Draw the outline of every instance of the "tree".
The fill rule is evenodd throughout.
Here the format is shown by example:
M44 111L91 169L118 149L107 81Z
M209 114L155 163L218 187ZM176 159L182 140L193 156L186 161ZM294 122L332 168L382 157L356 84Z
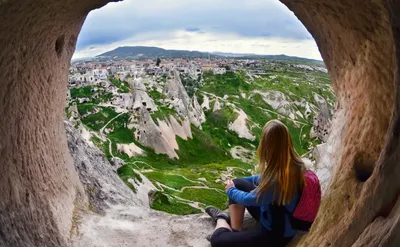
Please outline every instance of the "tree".
M157 58L156 62L156 66L159 66L161 62L160 58Z

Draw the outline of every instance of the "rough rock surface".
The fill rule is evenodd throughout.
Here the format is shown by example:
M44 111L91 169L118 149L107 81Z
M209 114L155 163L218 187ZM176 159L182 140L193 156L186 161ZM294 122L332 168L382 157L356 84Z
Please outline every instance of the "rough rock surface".
M139 77L140 78L129 79L128 82L131 88L134 90L146 91L146 88L143 82L143 78Z
M180 115L184 117L188 117L191 123L197 127L201 129L201 123L205 122L205 116L202 108L199 104L195 96L191 100L184 86L183 85L178 71L174 70L169 72L168 78L164 88L163 92L171 101L171 103L178 113Z
M79 229L81 236L76 241L75 246L84 247L120 247L124 246L169 247L209 247L210 245L205 237L213 231L211 218L205 215L175 216L162 213L139 207L124 205L112 206L107 212L105 216L92 214L84 217Z
M285 94L279 91L272 91L274 90L266 91L254 90L253 93L257 93L261 95L264 101L268 104L274 109L278 112L284 115L289 116L289 115L292 111L292 106Z
M213 108L213 112L215 112L221 110L221 104L218 99L219 98L216 98L214 104Z
M110 163L113 167L114 172L115 171L119 169L117 168L119 168L125 165L125 164L124 160L121 159L117 157L113 157L110 161Z
M90 211L85 210L80 213L79 225L77 226L79 234L73 238L73 246L92 247L143 246L153 247L160 246L179 246L183 247L192 246L200 247L209 245L205 238L212 230L212 223L210 218L204 215L194 215L182 217L170 215L160 212L154 211L149 208L148 192L156 188L142 175L136 171L142 178L142 182L133 181L137 190L135 195L118 176L110 163L99 149L87 142L71 124L67 122L65 124L69 148L77 171L89 198Z
M244 138L251 140L255 140L255 136L251 134L251 133L247 125L247 121L248 117L245 112L241 109L237 110L234 111L239 114L236 120L229 124L228 128L236 133L239 137Z
M179 148L176 138L178 136L185 140L192 137L190 122L186 116L180 124L174 116L169 116L169 119L163 120L158 120L154 121L145 107L139 109L139 116L133 119L130 126L135 128L135 137L142 144L155 150L156 153L160 153L167 154L171 158L179 158L176 152ZM123 151L127 154L126 149L132 150L131 156L142 153L142 150L132 143L131 143L135 148L130 148L123 144L119 144L121 148L125 148Z
M78 172L80 180L83 184L91 206L95 211L104 213L105 210L109 208L109 204L129 204L138 206L143 205L132 192L117 175L113 166L96 146L92 145L85 140L80 134L69 122L65 122L65 126L68 143L68 147L74 163L76 171Z
M282 0L290 8L305 25L315 39L333 82L337 97L337 110L333 119L331 133L327 141L327 152L317 166L327 172L333 171L330 184L325 192L318 217L309 234L302 238L298 246L393 246L399 235L400 224L394 219L397 209L391 207L398 201L397 194L399 187L398 177L400 172L396 163L399 159L398 118L399 104L398 88L399 84L398 69L400 64L395 60L400 58L399 19L400 1L320 1L316 0L298 1ZM330 28L320 28L327 25ZM382 233L382 228L388 231Z
M206 118L203 109L200 105L197 99L196 95L195 94L192 98L192 100L191 104L193 107L193 118L195 118L201 123L205 122L206 120Z
M309 233L300 240L297 246L397 246L400 234L398 193L400 186L399 182L400 124L400 2L395 0L358 1L337 0L280 0L292 10L314 37L332 79L337 95L338 107L332 122L332 131L327 141L328 150L318 165L326 170L333 169L334 174L326 191L317 220ZM0 246L68 246L74 208L74 202L84 202L83 190L69 153L63 124L68 66L75 48L77 36L89 11L105 5L109 0L53 0L0 1L0 87L0 169L2 173L0 180ZM182 218L177 218L173 225L164 220L159 223L163 230L182 226L176 231L170 230L167 240L183 241L175 245L190 246L199 235L187 231L201 225L200 221L186 221ZM106 238L108 233L117 236L123 226L117 224L112 231L102 232L99 238ZM131 235L143 229L143 225L130 231ZM147 241L157 241L153 231ZM98 219L88 217L86 221L99 222L102 218ZM119 245L130 245L129 240ZM190 222L199 223L193 226Z
M316 94L315 93L314 97L316 100L318 107L318 114L314 117L314 121L312 131L311 129L312 134L319 138L321 140L325 142L326 142L329 136L330 131L331 127L330 113L328 103L320 96Z
M117 143L117 148L118 152L123 153L129 156L130 157L132 157L143 154L144 152L143 150L134 143L127 144L123 144Z
M208 96L207 95L203 95L203 102L201 106L203 109L204 110L209 110L210 108L210 101Z
M175 151L177 147L175 138L171 139L169 135L166 136L161 133L163 133L157 125L153 120L146 108L141 107L140 112L140 116L138 124L136 126L135 135L137 140L145 146L153 148L156 153L163 153L167 154L171 158L177 158L178 156Z
M152 98L145 92L147 91L138 90L134 90L133 94L129 93L124 94L120 94L112 100L112 104L120 107L127 110L138 110L143 107L144 107L149 111L156 111L157 107L154 102Z
M133 97L134 102L133 103L133 109L137 109L144 106L149 111L157 111L157 107L154 102L152 98L145 92L147 91L138 90L134 90Z
M175 134L185 140L187 140L187 138L192 138L191 128L189 120L186 118L183 120L181 124L176 120L174 116L170 116L169 118L169 122Z

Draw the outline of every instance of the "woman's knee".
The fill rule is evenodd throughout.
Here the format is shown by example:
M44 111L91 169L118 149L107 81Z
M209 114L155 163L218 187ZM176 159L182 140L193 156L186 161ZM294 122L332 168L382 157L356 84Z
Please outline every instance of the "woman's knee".
M236 178L232 180L236 188L242 191L248 192L252 191L255 187L255 186L251 184L251 183L244 179L240 178Z
M211 244L212 247L228 247L229 245L229 236L227 239L227 234L231 233L231 231L229 229L225 228L218 228L220 229L216 229L212 235L210 240Z
M244 179L238 178L236 178L232 180L236 188L241 189L239 188L243 187L243 183Z
M224 239L223 239L219 236L215 236L217 237L212 237L210 241L212 247L230 247L228 242Z
M223 241L222 243L220 239L217 235L216 237L211 237L211 238L210 242L212 247L222 247Z

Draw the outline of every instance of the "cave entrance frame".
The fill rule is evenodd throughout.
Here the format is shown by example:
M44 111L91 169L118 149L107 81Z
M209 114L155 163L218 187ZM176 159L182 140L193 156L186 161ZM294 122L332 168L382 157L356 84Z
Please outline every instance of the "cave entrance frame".
M337 109L333 122L333 129L328 144L335 149L333 178L322 204L320 213L310 233L301 240L298 246L392 246L398 241L400 229L397 217L400 213L400 206L398 201L400 149L400 118L399 72L400 60L400 0L281 0L302 22L315 39L330 74L337 96ZM91 10L105 5L109 0L2 0L0 4L0 99L0 169L2 173L0 180L0 246L70 246L69 237L74 209L76 202L85 202L85 193L75 171L68 151L63 122L68 69L79 32L87 15Z

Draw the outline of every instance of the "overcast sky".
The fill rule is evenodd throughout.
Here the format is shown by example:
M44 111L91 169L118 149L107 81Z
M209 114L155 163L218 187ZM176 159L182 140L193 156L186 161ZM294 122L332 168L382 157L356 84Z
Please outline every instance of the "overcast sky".
M121 46L132 46L136 45L155 46L170 49L229 52L240 53L273 54L284 54L309 58L322 59L314 40L299 20L282 4L277 0L141 0L124 0L123 2L111 3L102 8L90 12L80 33L74 58L94 56Z

